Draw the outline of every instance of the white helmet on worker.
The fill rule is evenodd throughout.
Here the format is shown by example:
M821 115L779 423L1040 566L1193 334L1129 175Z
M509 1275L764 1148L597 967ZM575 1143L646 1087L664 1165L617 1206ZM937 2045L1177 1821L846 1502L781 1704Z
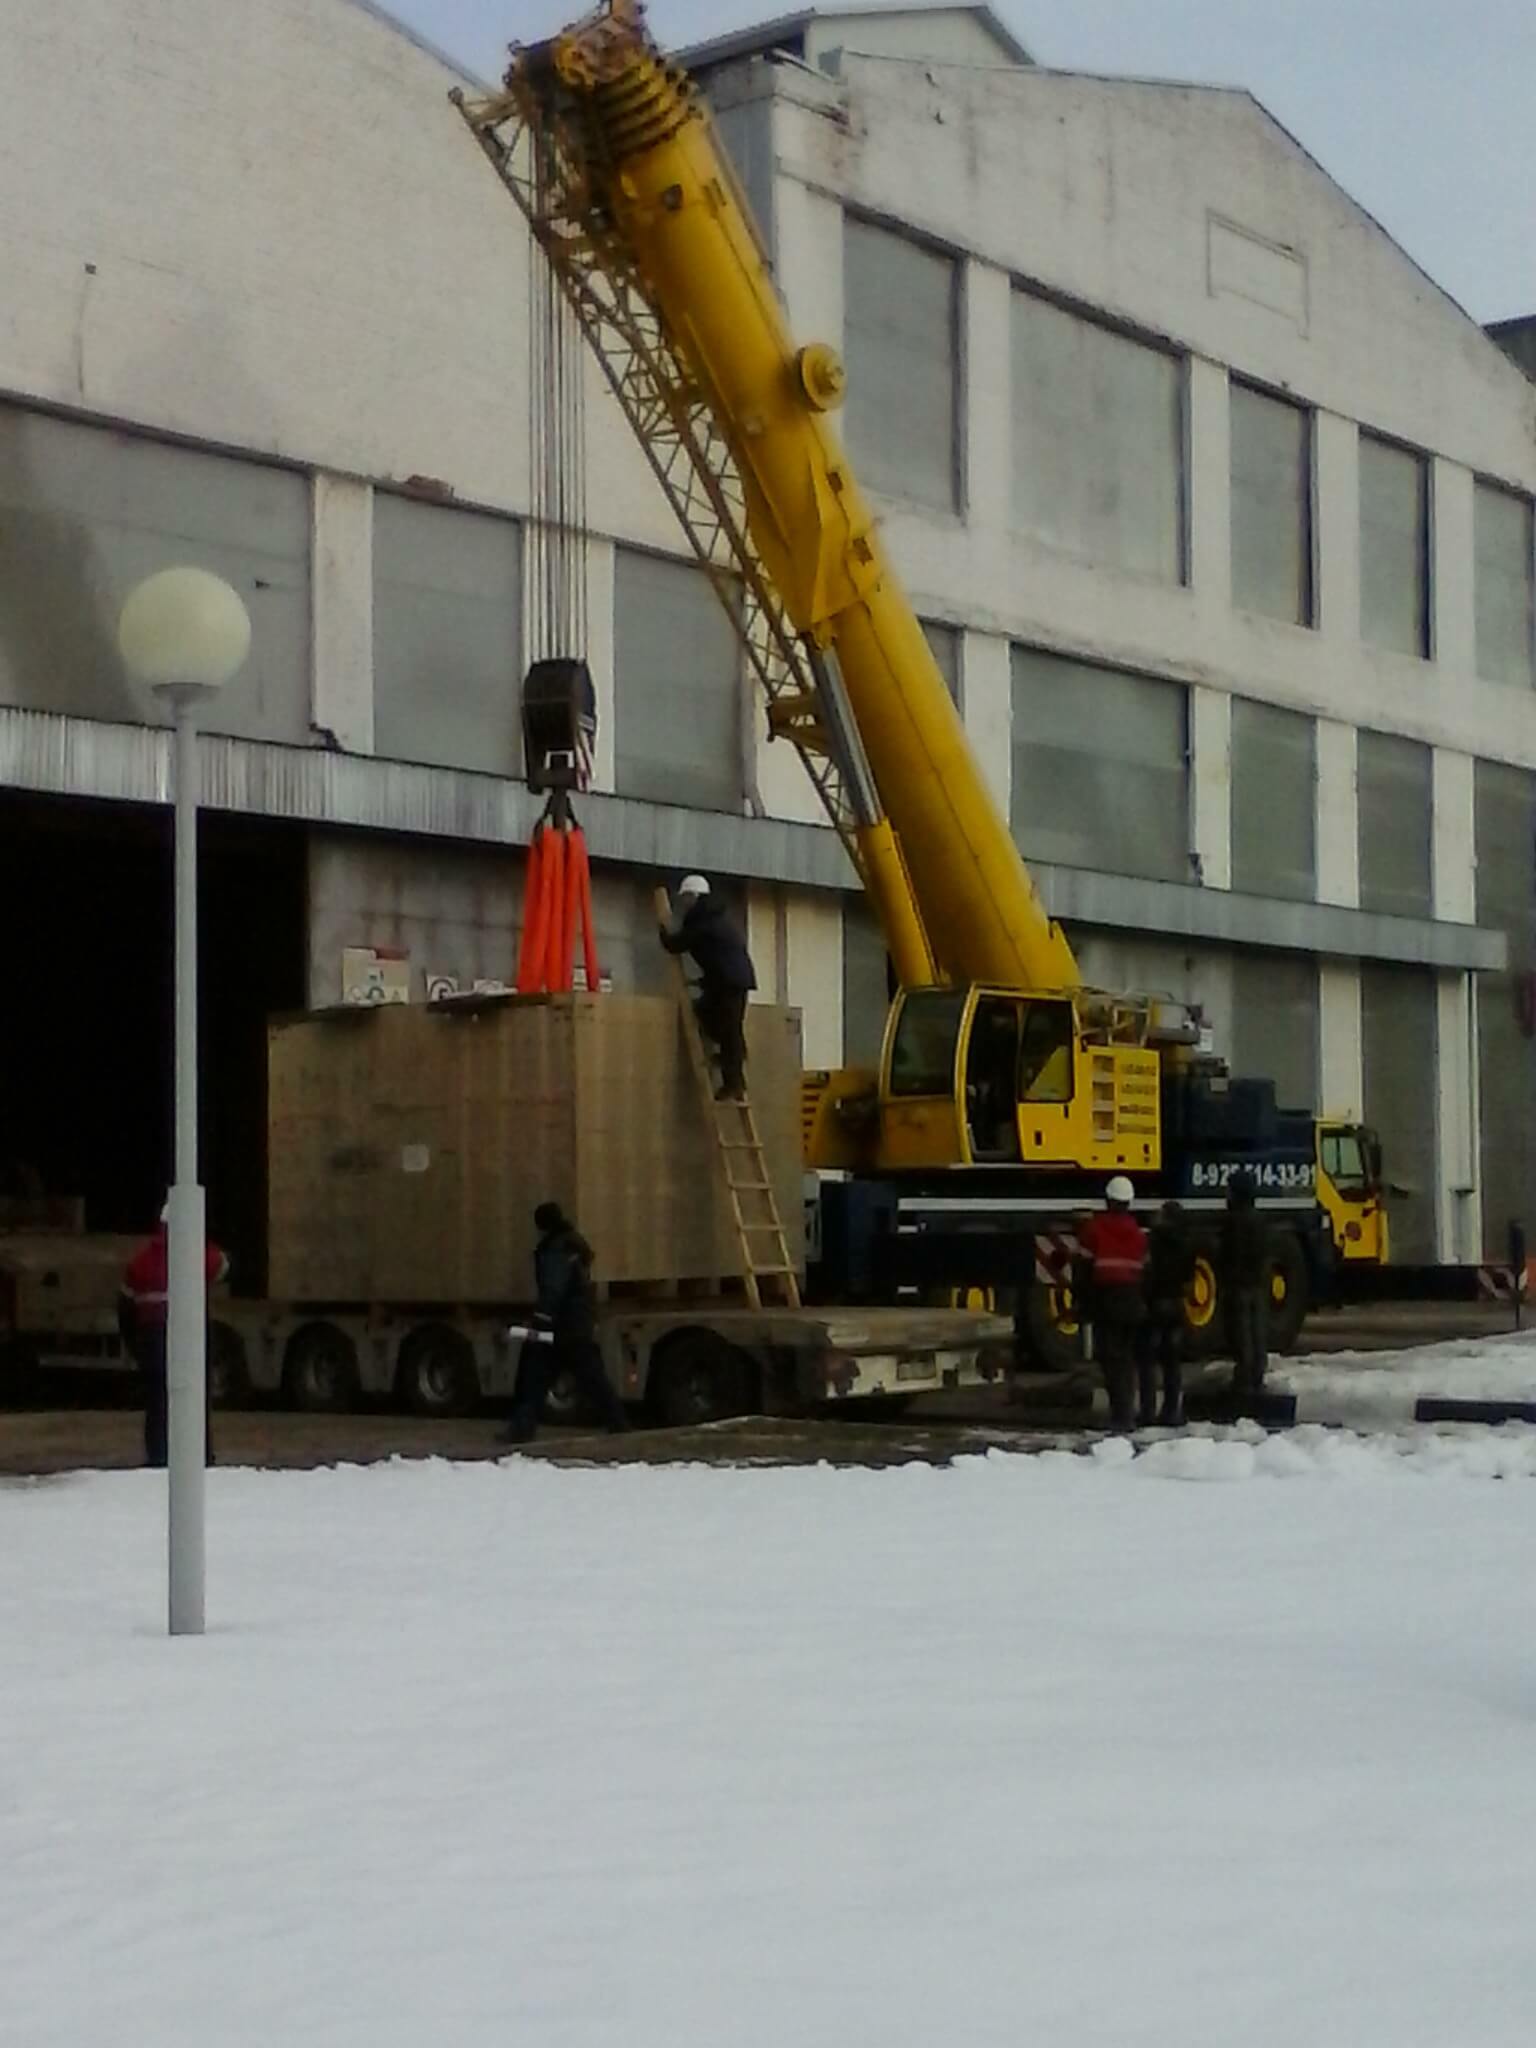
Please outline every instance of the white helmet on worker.
M679 899L684 901L708 896L711 892L709 881L701 875L689 874L681 883L677 892Z
M1105 1199L1111 1207L1128 1208L1133 1204L1135 1192L1133 1184L1127 1176L1117 1175L1108 1180L1105 1190Z

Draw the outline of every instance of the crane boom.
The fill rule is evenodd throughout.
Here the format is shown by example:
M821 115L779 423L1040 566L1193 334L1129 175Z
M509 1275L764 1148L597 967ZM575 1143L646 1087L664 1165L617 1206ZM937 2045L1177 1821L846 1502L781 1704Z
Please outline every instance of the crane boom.
M840 785L829 805L857 860L904 986L946 981L1065 992L1081 985L1071 948L1044 908L984 778L920 624L889 562L875 521L826 417L842 398L843 370L832 349L793 343L759 241L695 86L655 49L637 0L615 0L549 42L516 50L504 98L461 107L526 212L593 337L621 300L654 317L648 391L603 359L648 453L678 503L673 449L697 469L716 440L730 475L696 478L726 534L731 567L767 614L768 640L779 642L768 683L771 728L832 759ZM536 168L517 173L519 139L531 145ZM721 555L705 561L720 582Z

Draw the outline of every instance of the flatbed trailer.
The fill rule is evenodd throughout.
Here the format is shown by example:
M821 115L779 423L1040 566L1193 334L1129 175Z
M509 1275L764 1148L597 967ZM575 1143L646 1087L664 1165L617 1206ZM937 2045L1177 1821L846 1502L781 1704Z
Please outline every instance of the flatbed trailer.
M667 1424L701 1423L752 1410L787 1415L870 1398L885 1402L997 1380L1007 1371L1011 1324L1003 1317L961 1310L902 1307L753 1308L728 1295L625 1298L601 1304L596 1335L609 1377L626 1402ZM309 1412L343 1412L362 1403L395 1402L422 1416L460 1416L511 1396L530 1319L529 1304L286 1302L232 1297L220 1291L210 1301L209 1384L216 1405L270 1398ZM0 1278L7 1318L0 1342L0 1398L21 1393L38 1366L128 1367L117 1326L117 1291L129 1241L81 1235L0 1247ZM556 1385L551 1412L574 1419L578 1411L573 1389Z

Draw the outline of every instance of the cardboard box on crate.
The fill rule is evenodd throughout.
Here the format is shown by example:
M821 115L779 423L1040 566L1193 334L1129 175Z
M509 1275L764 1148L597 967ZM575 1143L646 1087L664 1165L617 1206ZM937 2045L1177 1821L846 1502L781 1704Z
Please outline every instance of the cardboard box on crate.
M717 1163L714 1135L690 1070L679 1015L672 999L606 994L483 1000L332 1011L273 1024L269 1034L269 1291L275 1299L301 1302L484 1303L526 1301L532 1295L533 1208L544 1199L558 1201L595 1247L597 1280L618 1287L738 1280L741 1257ZM754 1004L748 1015L749 1085L792 1258L803 1264L804 1234L799 1117L801 1046L798 1013Z

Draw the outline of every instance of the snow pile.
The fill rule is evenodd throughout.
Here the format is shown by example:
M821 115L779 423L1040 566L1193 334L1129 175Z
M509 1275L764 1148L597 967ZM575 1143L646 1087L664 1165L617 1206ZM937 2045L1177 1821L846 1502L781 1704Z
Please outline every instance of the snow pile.
M985 1457L942 1471L561 1470L529 1464L210 1475L211 1635L197 1642L162 1637L163 1484L142 1473L0 1488L0 1830L7 1889L0 1929L1 2037L18 2048L506 2048L786 2048L992 2048L1039 2040L1071 2048L1524 2047L1536 1998L1528 1903L1536 1886L1536 1679L1525 1578L1536 1527L1536 1488L1469 1483L1530 1438L1418 1438L1405 1450L1298 1431L1293 1437L1203 1436L1089 1457Z
M1420 1398L1430 1397L1536 1403L1536 1330L1492 1338L1462 1339L1386 1353L1342 1353L1272 1362L1266 1383L1273 1391L1295 1394L1304 1413L1310 1410L1327 1419L1360 1424L1403 1418Z

